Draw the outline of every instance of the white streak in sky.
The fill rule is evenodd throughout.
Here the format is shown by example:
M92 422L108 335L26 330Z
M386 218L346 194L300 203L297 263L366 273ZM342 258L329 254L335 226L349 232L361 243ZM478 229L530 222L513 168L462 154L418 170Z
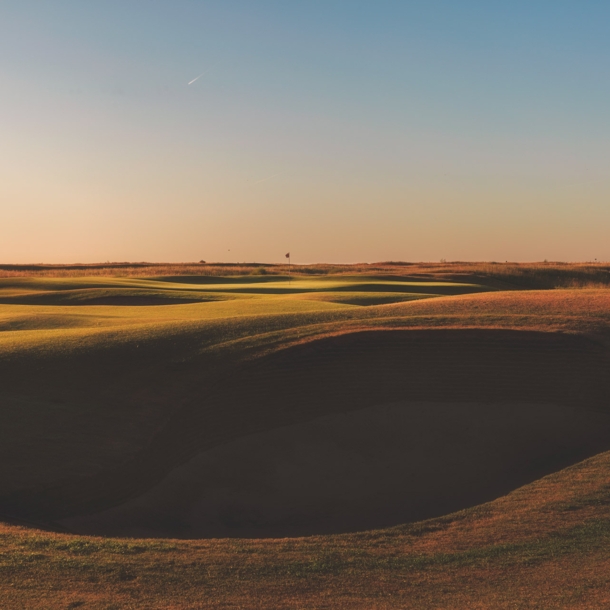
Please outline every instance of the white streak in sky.
M196 81L202 76L206 73L205 72L201 74L188 83L188 85L190 85L194 83Z
M282 172L275 174L266 178L259 180L253 183L253 185L259 184L265 182L282 174L285 172Z
M192 84L199 79L199 78L212 70L214 66L212 66L203 72L195 78L188 83L188 85L190 85Z

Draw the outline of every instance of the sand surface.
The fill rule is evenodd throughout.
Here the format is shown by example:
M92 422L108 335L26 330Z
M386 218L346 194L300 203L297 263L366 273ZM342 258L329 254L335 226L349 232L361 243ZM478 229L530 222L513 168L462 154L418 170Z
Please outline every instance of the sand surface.
M117 536L168 537L274 537L357 531L429 518L491 500L529 482L610 447L610 416L563 405L510 402L435 402L403 401L322 416L310 421L251 434L199 453L141 496L101 513L62 520L62 524L74 532Z

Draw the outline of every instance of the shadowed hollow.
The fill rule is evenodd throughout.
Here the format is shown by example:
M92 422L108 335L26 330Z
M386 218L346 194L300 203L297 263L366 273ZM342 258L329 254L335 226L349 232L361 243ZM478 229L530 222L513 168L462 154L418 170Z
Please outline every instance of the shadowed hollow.
M141 465L162 461L179 466L143 495L102 513L62 520L64 526L81 533L136 536L211 537L237 536L246 537L286 536L357 531L429 518L483 502L610 447L610 418L603 412L607 387L602 371L607 359L604 347L581 336L512 330L440 329L424 330L367 331L327 337L278 351L240 367L207 399L183 414L183 420L150 447L147 459L133 466L132 479L147 476ZM174 455L182 454L191 445L194 457L182 466Z
M309 422L252 434L202 453L169 474L160 484L138 498L100 514L62 521L71 530L79 533L139 537L279 537L364 530L434 517L492 499L531 480L610 447L610 416L564 406L511 403L488 404L402 402L316 418Z

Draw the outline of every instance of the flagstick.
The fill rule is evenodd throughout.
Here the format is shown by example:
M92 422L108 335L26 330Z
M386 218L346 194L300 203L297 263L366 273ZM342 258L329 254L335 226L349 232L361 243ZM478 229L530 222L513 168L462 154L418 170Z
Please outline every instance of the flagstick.
M288 264L289 266L288 272L289 276L289 286L291 283L291 253L289 252L287 253L286 253L285 257L288 258L289 262Z

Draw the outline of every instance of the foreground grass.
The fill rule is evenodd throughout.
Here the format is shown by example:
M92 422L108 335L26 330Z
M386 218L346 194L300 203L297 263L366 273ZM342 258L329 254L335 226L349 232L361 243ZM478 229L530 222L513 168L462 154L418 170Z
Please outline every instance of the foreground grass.
M610 602L610 514L610 454L606 453L525 487L491 503L426 522L358 534L277 540L216 540L198 541L101 539L50 533L8 525L0 526L2 553L0 557L0 598L5 608L85 607L90 608L400 608L601 608Z

